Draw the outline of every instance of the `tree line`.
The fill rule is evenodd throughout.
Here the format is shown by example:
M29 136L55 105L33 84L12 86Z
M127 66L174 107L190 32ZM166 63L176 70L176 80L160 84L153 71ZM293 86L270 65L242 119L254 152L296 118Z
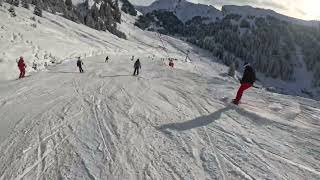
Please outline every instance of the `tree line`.
M29 9L29 4L34 5L34 14L38 16L42 16L42 10L50 12L54 14L58 13L63 15L65 18L75 22L80 23L95 29L103 31L108 31L117 36L121 38L126 38L125 34L117 29L117 23L121 23L121 12L118 0L94 0L94 3L91 7L89 4L89 0L87 0L82 3L75 5L72 2L72 0L14 0L6 0L4 1L17 7L21 5L23 7Z
M259 72L263 73L267 76L274 78L279 78L283 80L290 81L294 81L294 69L297 65L297 47L301 48L308 70L314 72L314 85L320 88L320 30L316 27L308 27L294 24L280 20L272 16L260 17L251 16L249 17L243 17L237 14L229 14L217 19L213 22L208 18L196 17L184 23L177 18L173 12L163 11L156 11L140 16L135 24L142 29L152 31L157 31L160 33L179 37L182 39L212 52L212 54L220 59L227 65L234 63L238 69L239 62L244 61L250 62Z

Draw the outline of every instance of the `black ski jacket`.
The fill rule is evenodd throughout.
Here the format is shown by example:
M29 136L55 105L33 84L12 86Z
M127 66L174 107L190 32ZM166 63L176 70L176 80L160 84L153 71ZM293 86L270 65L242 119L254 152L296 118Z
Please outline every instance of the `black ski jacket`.
M136 61L134 65L134 68L139 69L141 69L141 65L140 61Z
M77 67L81 67L83 64L81 60L78 60L77 63Z
M256 80L256 76L255 72L251 66L246 66L245 69L243 76L240 82L241 82L241 84L245 83L249 83L253 85Z

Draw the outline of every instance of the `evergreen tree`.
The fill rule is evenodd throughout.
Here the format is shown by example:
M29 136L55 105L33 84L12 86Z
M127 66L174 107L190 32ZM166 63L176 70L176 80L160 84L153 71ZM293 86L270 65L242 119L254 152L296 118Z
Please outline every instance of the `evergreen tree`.
M12 4L8 10L9 11L11 16L13 17L17 17L16 16L14 5L13 7Z
M133 16L136 16L137 14L137 12L133 5L127 0L122 0L123 4L121 8L122 11Z
M17 7L19 7L20 1L18 0L13 0L13 5Z
M91 15L92 14L88 14L85 18L85 25L89 26L87 27L95 28L95 24L93 19Z
M32 0L31 3L32 4L36 6L38 4L39 4L38 0Z
M72 2L72 0L66 0L65 3L67 7L68 10L71 10L73 5Z
M119 4L118 0L115 0L115 4L114 7L115 5L114 14L114 19L117 21L115 22L121 23L121 12L119 6Z
M22 2L22 7L23 7L27 9L31 8L29 6L29 4L26 0Z
M34 9L34 14L40 17L42 17L42 10L38 4L37 4Z

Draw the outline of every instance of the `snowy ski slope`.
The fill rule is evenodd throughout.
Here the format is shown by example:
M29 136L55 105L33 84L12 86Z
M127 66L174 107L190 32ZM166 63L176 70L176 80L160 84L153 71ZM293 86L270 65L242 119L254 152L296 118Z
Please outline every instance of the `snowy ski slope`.
M238 180L243 179L283 179L298 180L302 179L315 180L320 178L320 117L320 103L313 100L277 94L258 89L251 89L243 96L243 103L237 108L226 101L233 97L239 84L235 79L224 76L228 68L213 61L208 53L176 39L164 36L160 40L156 34L142 31L133 27L133 18L124 15L124 22L119 27L128 34L128 41L120 40L109 34L91 30L87 30L100 35L94 40L82 39L77 36L60 36L64 39L70 38L90 44L94 47L102 40L100 52L104 55L91 54L84 60L85 74L78 74L73 57L38 73L33 73L25 79L4 81L0 82L0 180L15 179L120 179L193 179L197 180L212 179ZM62 19L57 16L47 14L41 21L53 29L57 28L48 21L55 19L66 27L56 32L69 35L87 28ZM67 52L73 50L78 55L88 50L86 44L66 46L58 51L65 52L60 58L71 56ZM142 71L140 77L133 77L133 63L130 59L133 54L142 61ZM170 69L160 58L173 57L178 59L175 69ZM53 36L50 48L61 48ZM185 53L190 50L190 61L184 62ZM104 63L105 55L110 55L110 63ZM36 37L35 33L30 33L30 37ZM163 43L168 50L163 50Z

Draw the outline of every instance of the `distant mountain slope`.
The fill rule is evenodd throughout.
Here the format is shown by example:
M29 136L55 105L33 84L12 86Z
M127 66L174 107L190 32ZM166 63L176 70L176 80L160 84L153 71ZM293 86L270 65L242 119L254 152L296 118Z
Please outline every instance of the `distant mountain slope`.
M136 8L139 10L144 14L149 13L155 10L162 10L174 12L181 21L185 22L192 19L193 17L197 16L206 17L214 21L218 18L222 17L222 12L212 6L200 4L196 4L189 2L185 0L158 0L153 3L149 6L145 6L145 7L141 6Z
M174 12L177 17L182 21L185 22L197 16L205 18L209 18L211 22L220 19L224 16L232 14L238 14L244 16L252 16L261 17L272 16L277 18L281 20L296 24L308 26L320 26L319 22L313 21L307 21L287 16L278 13L272 10L259 8L255 8L250 6L245 6L227 5L223 6L221 11L212 6L208 5L201 4L197 4L183 0L158 0L147 6L139 6L136 8L144 14L150 13L156 10L163 10L167 11Z
M231 5L227 5L222 7L222 11L224 15L233 14L238 14L244 16L252 16L263 17L272 16L278 19L296 24L298 24L308 26L314 26L318 24L314 21L307 21L291 17L280 14L272 10L268 9L256 8L249 6L239 6Z

